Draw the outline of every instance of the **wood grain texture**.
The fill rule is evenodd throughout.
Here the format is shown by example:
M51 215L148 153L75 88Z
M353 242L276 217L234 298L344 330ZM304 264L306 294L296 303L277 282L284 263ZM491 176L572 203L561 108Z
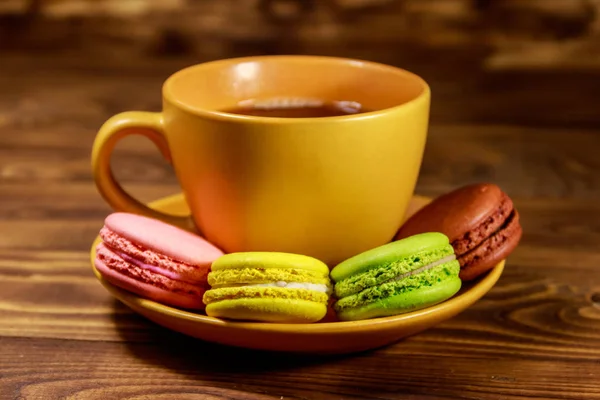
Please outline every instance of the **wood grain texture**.
M213 21L215 44L190 53L161 58L145 52L145 41L134 38L123 44L140 50L125 57L107 57L109 46L93 45L102 35L78 38L88 48L60 53L61 43L51 40L53 31L34 40L21 31L22 50L0 53L0 387L0 399L396 399L518 399L600 399L600 373L600 143L600 69L584 60L573 59L568 69L562 61L535 68L521 68L531 60L512 51L510 58L488 57L502 34L520 43L533 33L550 37L546 24L559 26L554 40L562 35L589 43L595 29L578 7L585 2L556 1L550 8L537 1L524 11L521 2L411 2L340 0L332 23L321 9L311 15L319 24L302 23L300 41L271 40L277 22L244 41L253 16L241 17L238 29L220 30L218 20ZM402 66L424 75L433 91L431 127L417 192L431 197L465 184L483 180L496 182L513 197L521 216L525 235L496 287L473 307L437 327L383 349L344 357L304 357L246 351L205 343L169 332L138 316L110 296L95 279L89 265L89 248L109 210L92 184L89 157L96 129L112 114L126 110L160 110L160 84L172 72L184 66L215 57L277 52L289 45L303 52L362 57ZM147 201L178 192L176 177L149 141L129 137L120 144L113 159L117 175L131 193ZM415 41L389 39L406 34L400 27L386 35L375 32L353 44L326 34L325 26L365 28L393 22L392 16L405 10L424 24L419 29L440 30ZM473 38L459 32L478 32L479 21L489 21L495 33ZM94 22L73 27L81 32L99 32ZM32 43L42 46L39 53L24 52ZM514 26L505 22L517 14L524 19ZM215 5L211 16L230 12ZM59 53L48 56L41 41ZM29 32L46 32L39 25ZM576 27L591 26L586 32Z

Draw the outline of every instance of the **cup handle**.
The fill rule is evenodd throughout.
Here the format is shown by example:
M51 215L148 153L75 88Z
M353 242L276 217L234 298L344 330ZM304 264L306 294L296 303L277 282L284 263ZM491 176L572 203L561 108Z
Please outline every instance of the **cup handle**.
M110 164L111 155L117 142L126 136L136 134L145 136L155 144L167 161L171 162L170 152L164 134L162 113L144 112L131 111L118 114L112 117L102 125L94 141L92 152L92 169L94 180L98 190L107 203L116 211L127 212L154 218L189 231L198 233L191 216L179 216L167 214L153 209L144 204L127 193L115 179Z

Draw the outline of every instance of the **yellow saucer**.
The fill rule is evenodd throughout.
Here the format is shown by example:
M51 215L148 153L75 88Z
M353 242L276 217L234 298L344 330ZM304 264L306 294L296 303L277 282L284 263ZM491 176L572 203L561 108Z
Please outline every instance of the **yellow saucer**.
M136 312L158 324L178 332L207 341L253 349L293 352L332 354L348 353L367 350L390 344L408 336L429 328L460 313L478 300L492 288L499 278L504 268L504 260L485 275L472 283L465 284L458 294L446 301L428 308L396 316L349 322L324 322L312 324L288 324L272 323L232 322L178 309L145 299L116 287L105 281L94 267L95 247L100 240L98 236L92 246L90 254L94 273L104 287L115 297ZM185 214L188 210L182 195L175 195L150 203L151 207L172 214ZM425 197L415 196L408 210L407 218L430 201Z

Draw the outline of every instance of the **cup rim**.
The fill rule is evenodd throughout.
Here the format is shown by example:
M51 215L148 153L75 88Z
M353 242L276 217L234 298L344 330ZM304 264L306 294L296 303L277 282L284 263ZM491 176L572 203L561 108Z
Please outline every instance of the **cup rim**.
M164 99L170 103L192 114L217 120L230 122L292 124L337 121L341 122L363 120L385 115L391 112L414 107L418 103L430 97L430 87L422 77L412 72L402 68L377 62L353 58L329 56L301 55L262 55L260 56L249 56L220 59L191 65L181 69L170 75L164 82L162 86L162 94ZM423 90L411 100L394 106L367 112L338 116L301 118L295 117L270 117L235 114L227 112L196 107L177 99L171 89L172 83L179 77L192 71L212 66L236 64L253 61L266 61L269 60L294 60L306 62L332 61L347 64L361 65L394 73L394 74L407 76L415 80L421 85Z

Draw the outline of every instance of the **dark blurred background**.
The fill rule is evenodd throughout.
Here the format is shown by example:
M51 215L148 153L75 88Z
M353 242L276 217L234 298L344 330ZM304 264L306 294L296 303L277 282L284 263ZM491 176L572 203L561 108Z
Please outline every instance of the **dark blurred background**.
M184 66L214 59L261 54L310 54L343 56L377 61L403 67L423 76L432 88L431 128L417 191L434 196L466 183L485 180L496 182L515 197L528 198L551 197L600 199L600 178L597 151L600 145L600 0L0 0L0 141L3 193L34 183L69 214L74 206L64 197L84 194L99 207L87 210L101 216L109 210L92 187L89 157L94 137L101 124L113 114L128 110L158 111L161 107L160 88L165 78ZM178 190L174 175L150 142L133 137L120 142L114 162L117 177L134 195L148 201ZM20 211L20 199L13 208Z
M165 75L182 66L207 60L244 55L305 53L354 57L394 64L417 72L431 82L434 96L433 122L513 122L523 124L563 124L581 126L598 125L600 117L595 99L600 89L600 0L125 0L0 0L0 57L3 74L1 85L13 84L22 68L34 68L37 76L53 69L80 68L101 75L111 70L130 71L135 76L143 76L145 71L164 71ZM112 92L106 100L111 111L131 108L132 104L122 104ZM147 101L157 104L160 100L153 87ZM55 97L57 108L64 101ZM14 103L3 95L0 101ZM14 109L15 104L2 105Z

